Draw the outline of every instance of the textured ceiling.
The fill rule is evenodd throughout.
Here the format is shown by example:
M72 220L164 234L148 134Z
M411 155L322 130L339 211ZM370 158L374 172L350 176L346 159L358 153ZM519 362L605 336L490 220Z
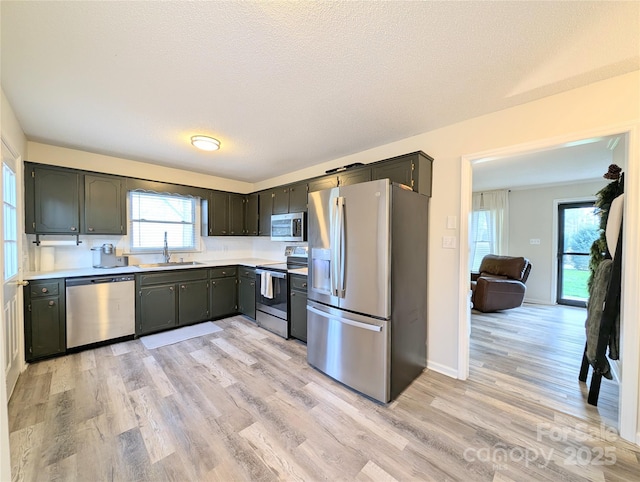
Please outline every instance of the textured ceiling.
M15 2L1 1L1 84L28 138L36 141L186 169L252 183L481 115L640 68L639 2L107 2ZM222 141L222 149L212 154L198 152L187 143L193 134L210 134Z
M608 167L613 161L613 150L619 145L623 150L626 142L624 136L616 135L612 136L592 138L557 146L551 149L529 152L518 155L495 159L482 159L473 164L473 192L507 188L512 189L538 187L560 184L601 180L604 184L603 176L607 171Z

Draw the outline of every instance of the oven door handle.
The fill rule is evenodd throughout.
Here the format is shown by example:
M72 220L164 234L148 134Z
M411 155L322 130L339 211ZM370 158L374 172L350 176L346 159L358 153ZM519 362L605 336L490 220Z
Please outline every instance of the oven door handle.
M259 269L256 270L256 275L260 275L263 273L268 273L274 278L286 279L288 274L275 271Z

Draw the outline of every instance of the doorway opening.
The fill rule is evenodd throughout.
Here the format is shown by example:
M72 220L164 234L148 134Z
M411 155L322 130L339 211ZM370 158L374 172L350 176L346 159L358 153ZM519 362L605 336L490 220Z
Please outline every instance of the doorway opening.
M619 125L588 132L578 138L576 134L462 156L461 161L461 192L460 233L461 239L469 239L472 191L476 188L476 168L484 164L494 164L494 160L498 161L493 168L496 173L515 157L531 155L564 147L589 144L610 136L624 141L626 145L612 161L626 170L625 201L624 218L638 219L640 204L637 200L640 190L638 183L640 167L640 157L637 152L638 138L638 127L631 124L623 128ZM613 426L617 427L622 438L636 443L636 430L638 418L638 393L640 365L640 352L637 345L637 340L640 333L640 326L634 323L640 316L640 301L623 289L623 299L621 309L621 321L625 335L621 340L621 350L626 346L624 364L626 369L621 372L618 401L618 417ZM472 330L469 296L469 250L462 249L460 253L460 282L459 289L460 309L458 365L458 379L469 379L470 334ZM640 231L634 227L623 231L625 266L622 270L623 286L632 291L640 284L640 274L627 266L639 266L640 256L635 247L640 245ZM553 256L546 258L553 282L544 284L549 289L550 305L555 304L557 257L556 259L557 240L555 236L549 239L553 247ZM543 166L530 162L530 173L545 171ZM573 174L583 172L584 162L578 167L570 167ZM586 398L580 401L580 407L592 412L595 407L586 407ZM558 162L551 168L554 172L567 167ZM606 163L599 166L599 177L607 167ZM525 239L532 245L538 245L538 239ZM577 374L572 372L571 384L577 378ZM557 222L549 225L556 232ZM564 309L577 309L571 306ZM529 321L536 319L529 317Z
M591 247L594 241L599 238L600 218L595 209L595 201L567 203L558 203L558 240L557 263L557 284L556 303L564 305L585 307L589 296L588 288L590 253Z

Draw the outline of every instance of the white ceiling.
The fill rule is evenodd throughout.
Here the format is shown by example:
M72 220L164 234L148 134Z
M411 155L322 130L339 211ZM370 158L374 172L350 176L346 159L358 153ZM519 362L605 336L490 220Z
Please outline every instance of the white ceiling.
M28 138L32 140L195 171L243 181L255 182L586 84L640 69L640 2L255 2L30 2L1 1L1 84ZM223 149L214 153L197 152L187 141L193 134L209 134L221 140Z
M613 160L613 150L618 146L624 149L625 141L624 136L616 135L586 139L544 150L495 159L491 158L481 159L473 163L473 192L508 188L511 189L539 187L552 185L600 180L607 182L603 178Z

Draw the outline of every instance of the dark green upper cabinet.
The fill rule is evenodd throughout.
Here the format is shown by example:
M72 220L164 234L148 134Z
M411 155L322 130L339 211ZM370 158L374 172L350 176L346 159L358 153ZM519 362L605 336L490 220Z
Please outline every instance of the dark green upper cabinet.
M339 186L344 186L358 183L367 182L372 180L372 175L371 168L360 168L358 169L350 170L339 174L338 179Z
M272 197L273 197L271 214L285 214L289 212L289 191L287 187L279 187L272 190Z
M211 202L209 208L209 235L216 236L227 235L229 232L229 193L217 191L213 191L211 195Z
M245 196L238 194L229 194L229 228L228 233L235 236L244 235L244 216Z
M258 193L259 201L259 236L271 236L271 220L273 197L272 189Z
M310 180L308 183L308 192L313 192L331 188L338 187L338 176L333 174Z
M27 233L60 234L79 234L80 230L79 189L79 173L70 170L37 166L25 164L26 175L25 180L25 229Z
M415 191L431 197L432 179L432 163L433 159L422 152L410 153L373 164L372 169L372 180L388 178L392 182L400 183L409 186Z
M84 178L84 219L82 231L87 234L126 234L126 227L125 200L121 179L108 176L92 175L86 174Z
M203 236L220 236L231 235L235 236L248 235L258 235L258 194L245 195L219 191L212 191L201 201L202 227L201 231Z
M289 204L288 211L289 213L304 212L307 210L307 183L305 182L289 186Z
M245 234L252 236L257 236L259 228L259 194L252 194L244 197L246 198L245 206L245 214L244 218L245 222Z
M115 176L96 174L64 168L27 163L25 165L25 232L37 234L126 234L126 221L124 179Z

